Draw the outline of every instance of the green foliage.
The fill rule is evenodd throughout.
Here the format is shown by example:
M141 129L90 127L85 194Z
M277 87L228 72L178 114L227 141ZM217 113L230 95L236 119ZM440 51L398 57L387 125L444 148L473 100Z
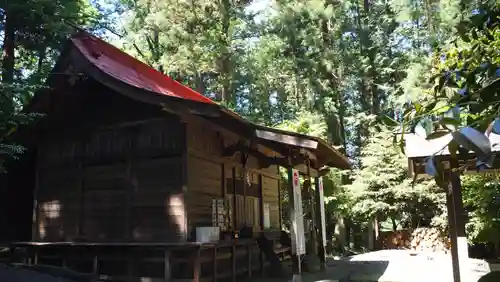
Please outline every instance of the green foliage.
M494 242L500 235L500 182L496 174L489 174L485 175L476 175L464 177L462 186L464 202L465 207L470 211L469 216L469 221L466 227L467 227L468 236L470 240L482 242Z
M498 83L499 55L497 51L500 40L500 27L499 23L500 7L497 3L484 3L478 10L476 14L456 22L456 28L448 43L444 45L442 52L434 54L433 65L427 68L429 82L421 81L415 84L419 89L421 94L417 101L407 108L403 117L403 126L406 131L411 131L413 126L418 122L425 120L431 123L429 128L433 131L429 137L442 135L453 131L463 126L471 126L483 132L499 112ZM468 211L469 219L467 223L468 240L486 242L496 242L500 233L499 214L500 206L498 200L500 193L499 186L495 176L472 175L462 177L463 195L464 202ZM454 107L460 108L460 116L458 120L447 118L444 114ZM452 154L452 158L457 156Z
M0 8L3 21L2 29L3 35L2 79L0 88L0 173L5 171L4 163L9 159L16 158L26 150L12 137L19 127L30 122L40 115L32 114L26 114L21 111L22 107L28 103L36 90L42 88L42 83L53 66L62 44L69 34L74 31L73 24L85 26L97 17L97 12L86 1L80 0L48 1L2 1Z
M288 131L295 132L308 135L322 138L326 140L327 134L327 125L322 115L313 113L305 111L300 111L297 115L295 119L287 120L280 124L276 128Z
M413 183L408 177L407 158L396 150L392 141L392 133L384 128L381 132L374 133L361 151L362 168L353 172L353 183L345 186L345 190L350 192L352 204L350 211L356 215L368 218L376 216L381 220L390 219L400 223L404 226L414 228L420 225L438 224L434 218L441 216L445 209L444 203L445 199L444 193L429 180L417 180Z

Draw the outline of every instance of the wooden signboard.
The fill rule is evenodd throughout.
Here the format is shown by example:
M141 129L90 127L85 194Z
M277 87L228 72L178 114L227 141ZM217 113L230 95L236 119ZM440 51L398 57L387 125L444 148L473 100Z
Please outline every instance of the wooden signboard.
M292 171L292 181L293 189L294 205L292 221L292 233L291 231L292 239L292 253L297 255L301 255L306 253L305 235L304 228L304 219L303 214L301 194L301 190L298 170L294 169Z
M270 223L270 207L269 203L264 203L263 207L264 223L264 229L266 229L270 228L271 224Z
M320 208L321 224L321 229L323 242L323 246L326 246L326 228L325 215L325 211L324 194L322 177L319 177L318 179L319 183L318 188L319 186L319 204Z

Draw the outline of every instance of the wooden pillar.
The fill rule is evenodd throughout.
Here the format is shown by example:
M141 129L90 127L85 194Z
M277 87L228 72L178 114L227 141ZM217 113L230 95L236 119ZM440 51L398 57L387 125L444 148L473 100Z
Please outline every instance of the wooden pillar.
M41 151L44 147L45 146L40 146L37 151L35 163L35 186L33 192L33 203L32 218L33 218L32 225L32 231L31 238L36 241L40 239L40 233L39 235L40 227L39 229L40 224L39 211L38 192L40 184L40 169Z
M242 168L242 182L243 188L242 186L243 192L243 222L245 227L247 227L248 222L247 221L247 199L246 195L247 189L247 177L248 177L247 173L246 164L248 157L248 153L243 153L243 151L241 156Z
M294 244L296 247L298 243L296 240L296 236L293 235L297 233L296 222L294 222L295 214L296 212L294 207L295 205L294 197L293 174L293 170L291 165L289 165L288 170L288 179L289 183L288 187L289 205L289 217L292 222L291 229L292 252L291 253L292 266L293 282L301 281L301 269L300 256L296 252L297 248L293 249Z
M166 249L164 252L164 282L170 282L171 280L171 259L171 253L169 249Z
M318 228L317 227L318 233L318 256L320 260L320 270L324 271L326 267L325 265L326 259L325 254L326 230L324 230L323 221L323 217L321 213L322 208L322 204L324 210L324 202L321 201L320 189L320 177L315 177L315 188L316 192L314 196L315 199L316 211L315 215Z
M283 229L282 220L282 201L281 196L282 198L281 192L282 184L279 178L278 180L278 217L279 223L278 221L279 227L280 231L281 230ZM279 169L278 171L278 176L279 174Z
M465 215L461 190L461 184L460 177L458 173L454 172L451 176L452 195L453 205L455 217L455 225L457 237L457 242L458 254L463 263L469 258L468 247L466 235L465 222Z
M455 219L453 203L452 197L450 191L447 191L446 200L447 209L448 215L448 228L451 246L452 265L453 275L453 282L461 282L460 275L460 270L458 254L457 243L457 239L455 225Z
M468 259L468 248L465 231L464 211L461 190L460 176L458 171L458 162L456 158L450 158L450 172L448 175L447 208L448 212L448 218L451 247L452 262L454 282L460 282L464 276L467 269L465 264Z
M264 202L263 200L264 196L263 189L263 178L262 174L259 174L258 178L259 194L259 207L260 219L259 217L260 225L260 229L263 233L264 229Z
M310 161L308 161L307 164L307 180L309 184L307 188L308 190L309 199L308 199L310 211L311 219L311 230L310 234L311 242L312 246L311 255L317 255L318 253L317 246L316 221L315 203L314 198L312 187L310 171ZM318 191L319 190L316 190L316 195Z
M133 235L132 217L133 203L134 195L138 189L138 183L136 175L136 166L137 146L135 138L130 138L131 142L131 145L127 154L126 163L126 172L128 183L126 191L125 209L124 212L125 216L124 229L124 239L128 240L132 239ZM136 136L136 129L134 128L128 132L132 136Z
M193 264L193 282L199 282L201 279L201 249L202 248L198 247L195 252L195 256Z
M233 231L233 235L234 237L234 233L237 229L237 205L236 207L237 203L236 194L237 196L236 189L237 184L236 177L236 168L233 164L232 171L232 175L233 195L233 204L232 211Z

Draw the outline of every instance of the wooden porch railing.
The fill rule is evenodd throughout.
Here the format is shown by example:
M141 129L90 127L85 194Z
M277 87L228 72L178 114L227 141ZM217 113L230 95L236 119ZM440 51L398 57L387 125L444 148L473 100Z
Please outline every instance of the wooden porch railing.
M251 277L263 275L267 264L255 240L247 239L240 239L231 241L215 243L119 243L55 242L51 243L29 242L14 243L9 246L11 250L10 260L35 265L42 264L66 267L79 272L93 274L102 281L114 281L133 282L137 281L160 282L202 282L228 280L235 281L239 277ZM274 250L283 260L289 256L287 247L278 247Z

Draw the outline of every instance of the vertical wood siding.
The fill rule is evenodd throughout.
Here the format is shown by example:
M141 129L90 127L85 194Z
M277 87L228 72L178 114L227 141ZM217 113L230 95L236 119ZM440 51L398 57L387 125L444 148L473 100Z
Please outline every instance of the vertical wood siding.
M100 116L103 120L92 119L87 122L94 122L94 126L86 126L82 132L53 130L47 132L44 144L40 148L40 156L38 160L38 183L36 191L37 205L35 209L36 217L34 239L46 241L82 240L101 241L178 241L187 238L184 221L183 170L183 155L185 151L185 125L177 118L164 113L162 118L158 118L158 112L145 113L150 106L131 101L121 96L105 96L103 103L108 102L113 106L105 109L99 105L95 115ZM128 114L120 110L129 110L138 121L151 119L141 123L119 124L124 121L135 121L125 116ZM87 116L82 111L80 120Z

